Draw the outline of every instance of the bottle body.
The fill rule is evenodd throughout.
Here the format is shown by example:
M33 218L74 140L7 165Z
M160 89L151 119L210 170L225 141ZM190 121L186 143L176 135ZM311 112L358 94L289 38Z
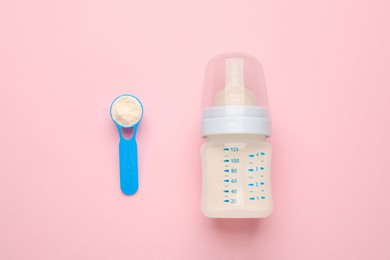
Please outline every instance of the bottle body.
M213 218L261 218L266 217L271 214L273 208L272 204L271 181L271 147L264 135L254 134L224 134L207 136L206 141L201 148L202 172L202 211L205 216Z

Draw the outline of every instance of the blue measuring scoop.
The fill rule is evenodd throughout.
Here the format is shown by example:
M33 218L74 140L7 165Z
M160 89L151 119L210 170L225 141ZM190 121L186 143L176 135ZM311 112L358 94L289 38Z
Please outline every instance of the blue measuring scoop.
M132 195L136 193L138 189L138 161L136 137L139 124L143 116L143 107L139 99L132 95L128 94L124 94L117 97L112 103L110 109L110 115L117 127L120 138L119 145L120 180L120 186L123 193L127 195ZM126 139L122 132L122 128L133 128L133 133L130 139Z

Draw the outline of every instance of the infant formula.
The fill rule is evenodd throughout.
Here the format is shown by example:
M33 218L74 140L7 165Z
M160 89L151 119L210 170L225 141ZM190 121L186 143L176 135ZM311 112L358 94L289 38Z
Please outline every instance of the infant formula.
M210 61L206 70L203 104L202 135L206 140L201 149L202 171L202 211L205 216L215 218L260 218L267 217L272 211L271 174L271 146L265 139L271 135L271 130L266 91L263 74L260 63L254 58L248 55L237 53L219 55Z

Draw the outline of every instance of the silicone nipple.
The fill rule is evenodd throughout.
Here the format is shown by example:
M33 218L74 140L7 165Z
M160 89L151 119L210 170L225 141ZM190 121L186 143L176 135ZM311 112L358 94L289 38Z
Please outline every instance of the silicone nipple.
M219 91L215 97L214 102L214 106L233 105L256 105L255 96L252 92L245 88L244 83L243 62L243 58L228 58L225 62L226 66L225 71L225 89Z

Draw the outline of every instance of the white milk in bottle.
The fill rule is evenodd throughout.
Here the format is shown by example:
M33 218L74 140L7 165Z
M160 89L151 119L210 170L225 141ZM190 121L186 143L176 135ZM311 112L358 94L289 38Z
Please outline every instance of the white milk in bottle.
M201 149L202 171L202 211L205 216L213 218L265 218L272 212L271 175L271 146L265 139L271 135L271 126L267 102L267 96L263 72L260 64L255 57L239 53L230 53L218 56L212 59L207 66L204 84L203 103L202 135L206 140Z

